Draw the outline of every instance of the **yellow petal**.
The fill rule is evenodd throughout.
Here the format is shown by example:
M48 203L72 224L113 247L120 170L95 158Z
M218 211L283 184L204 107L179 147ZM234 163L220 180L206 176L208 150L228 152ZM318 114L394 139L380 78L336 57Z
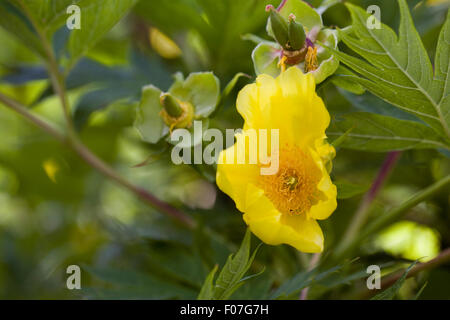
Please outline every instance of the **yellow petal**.
M246 206L246 193L247 185L256 181L260 172L257 164L251 164L247 161L243 164L237 164L238 147L243 146L243 144L237 144L236 144L221 152L218 159L219 166L217 167L216 182L220 189L234 200L238 209L243 212ZM240 134L236 135L236 139L242 139L245 134ZM225 159L232 159L234 164L227 164Z
M311 150L311 154L316 164L322 172L322 176L317 186L318 190L320 190L324 196L324 199L319 200L317 204L313 205L307 215L312 218L321 220L326 219L333 213L337 206L337 202L336 200L337 194L337 190L336 186L332 183L331 179L327 171L319 154Z
M262 75L258 76L256 83L248 85L239 93L237 101L237 110L241 114L245 121L244 129L251 128L280 129L280 142L295 143L300 146L306 146L312 144L318 139L325 139L325 130L328 126L330 121L330 116L322 101L315 92L315 83L313 75L309 74L304 74L296 67L291 67L275 79L267 75Z
M251 128L257 129L258 128L268 128L270 118L270 114L273 104L271 100L278 95L280 89L278 87L274 78L268 75L263 74L258 76L255 83L245 86L238 95L236 104L237 110L245 120L244 129Z
M253 185L249 185L247 189L247 205L244 216L244 220L254 234L264 242L271 245L288 244L303 252L313 253L322 251L324 238L320 227L316 221L307 217L306 215L284 215L277 211L269 199L267 199L262 191Z

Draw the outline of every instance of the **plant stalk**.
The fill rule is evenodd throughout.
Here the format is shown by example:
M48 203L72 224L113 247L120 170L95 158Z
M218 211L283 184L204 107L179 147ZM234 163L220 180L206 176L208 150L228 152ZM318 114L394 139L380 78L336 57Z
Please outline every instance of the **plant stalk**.
M382 188L389 175L395 166L401 154L398 150L388 153L369 191L366 193L352 219L350 224L345 233L340 244L336 250L336 254L338 255L345 251L350 244L354 241L362 227L366 222L368 218L372 204Z
M361 242L376 232L399 220L404 214L417 205L427 199L444 189L450 187L450 174L430 186L418 192L399 206L381 215L366 227L352 243L351 243L339 253L335 254L335 259L339 259L346 256L361 244Z
M48 123L32 113L24 106L12 99L0 93L0 101L6 106L15 111L44 131L51 135L59 141L69 146L74 151L89 165L104 175L135 194L146 203L173 218L190 228L194 228L196 225L195 221L188 215L179 210L167 203L157 198L152 194L140 187L136 186L121 176L111 167L95 155L75 136L70 138L65 136L60 132Z

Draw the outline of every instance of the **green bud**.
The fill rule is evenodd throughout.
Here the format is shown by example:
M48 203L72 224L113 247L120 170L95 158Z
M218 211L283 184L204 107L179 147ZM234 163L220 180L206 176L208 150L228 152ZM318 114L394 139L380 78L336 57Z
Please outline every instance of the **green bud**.
M282 47L286 47L287 44L289 39L288 34L288 27L287 22L276 10L272 8L270 11L270 18L272 30L277 41Z
M178 101L169 93L162 93L160 97L160 102L164 107L164 108L169 116L176 118L180 117L183 113L183 110Z
M299 23L295 22L294 19L289 19L288 32L290 49L293 50L300 50L304 45L306 39L306 35L303 26Z

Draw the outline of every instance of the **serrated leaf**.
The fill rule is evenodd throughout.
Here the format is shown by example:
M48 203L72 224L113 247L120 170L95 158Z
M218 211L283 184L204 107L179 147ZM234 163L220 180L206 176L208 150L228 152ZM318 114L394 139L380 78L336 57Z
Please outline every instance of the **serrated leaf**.
M193 106L195 110L195 116L206 118L214 111L218 103L220 92L220 83L217 77L211 72L199 72L195 73L191 73L185 80L179 77L168 91L181 100L190 102Z
M213 281L214 281L214 277L218 269L218 265L215 265L214 267L208 275L203 285L197 298L197 300L211 300L213 297L214 290L214 286Z
M74 65L78 60L80 58L87 53L89 49L93 47L98 40L103 36L122 19L125 14L134 6L137 0L110 0L106 1L102 0L83 0L76 4L80 7L82 13L81 22L81 29L75 29L71 31L68 43L68 50L70 55L70 59L68 63L69 67Z
M327 132L327 136L334 136L339 137L345 134L346 138L342 142L340 146L345 148L368 151L382 152L394 150L420 149L431 148L450 148L445 143L441 137L430 128L420 123L407 120L402 120L394 118L370 113L360 112L345 114L342 121L333 121Z
M240 247L237 253L229 256L227 261L219 275L216 281L214 289L214 299L221 300L228 299L240 286L245 283L241 280L250 267L254 259L259 247L255 250L250 257L250 251L251 233L248 228L247 231Z
M314 274L315 274L316 270L314 269L310 271L303 271L297 274L293 277L285 282L271 295L271 299L288 299L289 296L296 296L303 288L307 287L312 283Z
M341 88L358 95L362 94L365 92L365 88L360 84L353 80L349 77L347 76L355 76L355 74L348 69L341 65L342 66L339 66L334 75L330 78L332 83Z
M418 118L411 114L402 110L402 109L392 107L392 105L374 95L368 91L364 92L363 94L357 95L343 89L339 89L339 91L343 96L347 100L357 109L356 111L373 113L396 118L398 119L415 121L418 122L422 122Z
M298 299L298 295L302 289L311 286L315 284L323 284L331 276L343 269L343 268L357 260L358 259L348 260L341 264L319 272L319 266L309 270L302 271L298 273L293 277L285 282L271 295L271 299Z
M398 37L392 29L382 23L380 29L369 29L366 22L369 16L367 12L356 6L346 3L351 14L353 23L352 28L355 37L345 32L340 32L339 34L344 43L364 58L367 62L344 53L329 48L341 61L363 77L356 76L351 78L381 98L398 107L420 118L446 139L450 139L450 110L449 87L447 81L441 78L448 73L448 60L443 69L441 64L434 80L431 63L420 38L413 24L406 2L402 0L398 0L401 14L399 33ZM444 48L450 35L449 16L441 33L440 48ZM448 57L448 44L446 49L438 49L444 57ZM440 73L447 65L447 72ZM440 61L445 60L439 56Z
M408 274L411 270L417 263L419 261L415 261L407 268L403 274L392 286L380 293L374 296L371 300L392 300L396 294L402 286L405 281Z

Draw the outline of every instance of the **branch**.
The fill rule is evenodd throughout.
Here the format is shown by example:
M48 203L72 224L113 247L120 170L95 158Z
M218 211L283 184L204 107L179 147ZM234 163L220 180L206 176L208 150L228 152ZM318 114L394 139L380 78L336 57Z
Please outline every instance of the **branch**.
M360 245L362 241L369 237L371 235L387 226L401 218L404 214L417 205L450 185L450 174L430 186L418 192L398 207L386 212L364 228L363 232L357 237L345 248L339 252L335 252L334 258L339 259L347 255Z
M43 45L47 58L44 62L46 63L50 79L54 90L60 98L67 126L67 137L63 137L67 143L84 161L107 177L113 180L134 193L150 205L183 223L187 226L191 228L195 227L195 221L189 216L167 203L162 201L147 191L134 185L124 178L119 175L115 170L104 162L94 154L81 142L76 133L73 124L66 92L64 76L60 71L58 63L55 56L51 45L46 36L23 1L19 0L21 7L36 31ZM4 103L20 113L37 125L42 128L48 126L42 121L37 119L22 106L10 100L5 100ZM48 128L45 130L55 136L55 132L49 132Z
M58 130L39 117L30 112L26 107L22 105L18 102L0 93L0 102L7 106L11 109L15 111L40 128L61 142L65 142L66 140L65 136Z
M167 203L157 198L152 194L140 187L134 185L124 178L119 175L115 170L95 155L74 136L69 139L48 123L32 113L24 106L18 102L0 93L0 101L6 106L15 111L40 128L61 142L69 146L88 164L93 168L100 172L105 176L113 180L120 185L134 193L146 203L191 228L195 228L195 222L191 217Z

